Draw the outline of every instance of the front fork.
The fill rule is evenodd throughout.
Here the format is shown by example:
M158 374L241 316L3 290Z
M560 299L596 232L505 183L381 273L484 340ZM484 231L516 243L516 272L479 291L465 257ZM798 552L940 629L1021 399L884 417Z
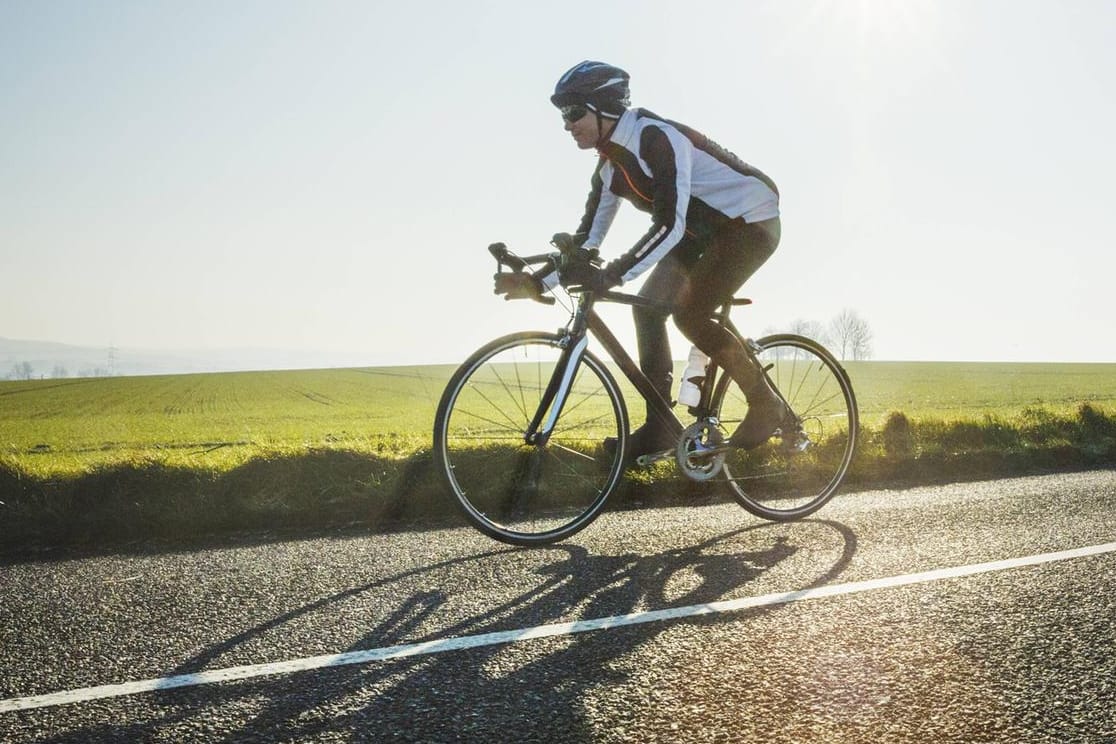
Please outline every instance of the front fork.
M588 344L588 334L582 333L577 335L568 336L566 344L536 411L524 435L524 441L529 445L541 447L547 444L559 415L565 405L578 368L581 362Z

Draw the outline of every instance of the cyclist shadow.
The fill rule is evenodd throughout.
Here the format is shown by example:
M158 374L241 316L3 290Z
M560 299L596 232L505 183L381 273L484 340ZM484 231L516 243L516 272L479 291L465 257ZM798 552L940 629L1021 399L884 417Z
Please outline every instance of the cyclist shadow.
M240 741L249 736L286 740L310 739L327 732L354 741L435 741L447 739L500 740L514 731L516 740L591 740L594 732L584 700L592 689L631 682L626 659L678 621L660 621L609 630L481 647L242 682L201 692L167 693L161 722L130 731L140 736L168 727L189 726L219 710L254 706L255 714L222 740ZM729 598L802 550L794 541L794 528L774 531L770 542L758 550L733 550L733 540L774 528L766 523L726 533L696 545L655 554L593 555L583 547L562 544L548 548L563 555L535 569L541 581L515 596L433 632L422 630L452 600L452 590L429 588L413 592L348 650L354 651L574 621L616 617L642 611L704 604ZM357 596L469 563L522 554L529 559L533 551L501 550L456 559L347 590L296 609L200 653L175 672L182 675L213 667L224 655L263 634ZM826 585L842 573L856 552L856 536L840 522L807 520L801 524L831 528L840 538L840 556L800 589ZM777 611L777 606L732 613L730 620ZM700 622L725 622L726 616L708 616Z
M413 741L443 740L448 734L473 739L497 740L514 730L517 740L552 740L559 731L563 740L591 740L593 733L584 705L587 692L599 686L630 682L624 658L677 623L655 622L597 633L586 633L519 644L492 646L385 663L382 667L351 668L329 682L307 709L327 708L341 700L362 701L349 713L289 730L291 710L283 703L257 716L250 730L278 731L309 737L319 732L348 730L353 740L378 740L390 736ZM733 550L733 541L747 533L769 531L770 525L759 525L721 535L698 545L654 554L594 555L575 545L556 546L565 555L538 568L541 584L495 607L439 631L437 637L462 636L578 619L591 620L649 610L709 603L733 596L802 549L784 534L774 534L769 544L759 550ZM446 602L445 592L437 590L413 595L366 636L358 648L379 647L408 640L409 632ZM841 523L808 519L807 524L825 526L840 536L840 557L823 568L804 589L829 584L843 572L856 552L856 536ZM778 610L770 607L747 611L754 616ZM702 622L725 622L725 617L707 617ZM541 696L538 701L523 701L533 693ZM513 719L515 728L509 730L507 716Z

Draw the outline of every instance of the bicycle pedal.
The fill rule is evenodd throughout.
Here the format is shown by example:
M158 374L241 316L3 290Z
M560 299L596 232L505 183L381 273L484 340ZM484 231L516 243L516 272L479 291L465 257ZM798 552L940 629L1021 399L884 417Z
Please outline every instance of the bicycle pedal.
M785 451L793 453L800 453L804 452L812 445L812 441L808 437L801 433L795 433L782 439L782 447Z
M777 428L771 437L779 439L779 449L787 453L800 453L805 451L813 445L813 442L800 425L795 423Z

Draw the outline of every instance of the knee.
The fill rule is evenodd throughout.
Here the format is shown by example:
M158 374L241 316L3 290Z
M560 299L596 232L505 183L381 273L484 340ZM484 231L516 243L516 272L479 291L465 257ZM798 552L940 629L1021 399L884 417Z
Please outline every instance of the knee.
M720 356L727 341L733 337L714 320L707 315L688 313L676 313L674 318L679 331L692 343L708 355L715 357Z

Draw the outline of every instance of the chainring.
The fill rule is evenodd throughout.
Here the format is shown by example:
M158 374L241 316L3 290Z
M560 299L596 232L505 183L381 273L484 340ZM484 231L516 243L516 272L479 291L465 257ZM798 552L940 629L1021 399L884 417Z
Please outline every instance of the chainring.
M678 469L687 477L695 481L706 481L715 477L720 473L725 459L724 437L719 426L713 420L700 420L685 428L675 452Z

